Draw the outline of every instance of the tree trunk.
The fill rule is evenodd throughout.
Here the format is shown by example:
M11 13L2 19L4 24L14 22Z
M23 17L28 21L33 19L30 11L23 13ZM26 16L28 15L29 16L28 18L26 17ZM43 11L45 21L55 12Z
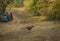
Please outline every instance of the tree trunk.
M5 11L6 7L5 7L3 2L0 1L0 17L2 13L3 14Z
M3 7L1 2L0 5L0 16L3 12Z

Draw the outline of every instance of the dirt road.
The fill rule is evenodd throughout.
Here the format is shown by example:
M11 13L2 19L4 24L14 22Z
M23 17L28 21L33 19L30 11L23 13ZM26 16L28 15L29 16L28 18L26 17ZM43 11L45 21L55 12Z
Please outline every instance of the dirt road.
M34 23L27 23L29 24L25 23L27 24L22 24L20 23L20 19L14 15L14 20L9 22L4 23L0 23L0 41L60 41L60 20L59 22L53 21L42 21L44 22L38 21ZM27 29L25 29L27 25L34 25L34 27L31 31L29 34ZM20 13L19 12L19 14L20 14Z
M14 18L13 21L9 21L9 22L2 23L0 24L0 35L3 35L11 32L14 31L26 25L20 24L20 19L17 18L13 13L13 17ZM22 8L20 10L23 11ZM18 9L19 10L19 9Z

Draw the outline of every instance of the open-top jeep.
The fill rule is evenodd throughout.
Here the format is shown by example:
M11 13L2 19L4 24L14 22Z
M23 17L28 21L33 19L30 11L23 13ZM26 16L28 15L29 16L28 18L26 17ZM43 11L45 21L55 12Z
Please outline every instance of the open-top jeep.
M0 20L1 22L5 22L13 20L13 16L12 13L9 13L9 14L5 12L6 13L4 13L0 16Z

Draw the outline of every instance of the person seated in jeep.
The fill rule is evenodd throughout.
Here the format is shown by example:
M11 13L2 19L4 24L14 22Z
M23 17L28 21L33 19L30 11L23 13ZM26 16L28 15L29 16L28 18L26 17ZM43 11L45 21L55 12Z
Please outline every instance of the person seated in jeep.
M9 15L10 15L10 20L13 20L13 16L11 12Z
M7 12L8 21L13 20L13 16L12 13L10 13L8 14Z

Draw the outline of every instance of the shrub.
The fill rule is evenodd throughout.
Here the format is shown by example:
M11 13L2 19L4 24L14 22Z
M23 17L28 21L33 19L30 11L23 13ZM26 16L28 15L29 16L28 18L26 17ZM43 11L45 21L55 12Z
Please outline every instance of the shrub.
M29 5L25 4L25 6L28 10L29 12L36 16L41 16L39 15L47 16L47 19L52 20L60 20L60 0L31 0L29 1L25 0L26 3L28 2L29 4L27 4ZM29 3L29 2L30 2L31 3Z

